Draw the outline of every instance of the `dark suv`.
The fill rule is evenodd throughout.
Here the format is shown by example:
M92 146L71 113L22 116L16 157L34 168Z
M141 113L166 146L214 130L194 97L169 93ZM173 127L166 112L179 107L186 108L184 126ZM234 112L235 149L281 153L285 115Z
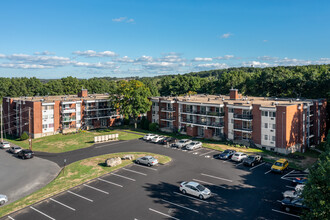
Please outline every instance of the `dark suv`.
M23 159L26 159L33 158L34 154L33 151L26 149L24 149L20 151L17 153L17 156Z
M281 201L282 207L282 209L286 211L287 212L300 213L304 210L309 210L303 203L303 199L298 197L299 198L292 198L294 199L288 198L286 198Z
M249 156L243 160L243 164L248 166L252 166L252 167L257 164L262 162L262 157L259 155L251 155Z
M165 145L170 145L175 143L179 140L178 139L171 137L167 137L165 138L158 143Z

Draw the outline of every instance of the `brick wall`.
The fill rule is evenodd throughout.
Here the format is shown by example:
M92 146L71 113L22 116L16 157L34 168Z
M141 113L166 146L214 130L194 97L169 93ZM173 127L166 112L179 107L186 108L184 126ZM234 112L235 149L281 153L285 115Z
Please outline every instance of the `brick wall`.
M252 134L252 139L255 144L260 144L261 146L261 114L260 105L253 105L252 112L253 117L252 124L252 129L253 127Z

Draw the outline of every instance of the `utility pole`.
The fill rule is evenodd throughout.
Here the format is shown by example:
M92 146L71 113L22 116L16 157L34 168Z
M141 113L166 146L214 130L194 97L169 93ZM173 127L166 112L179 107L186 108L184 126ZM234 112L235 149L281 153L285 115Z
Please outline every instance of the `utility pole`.
M29 117L29 148L32 152L32 144L31 129L31 108L30 106L28 111Z
M1 142L3 142L3 110L2 112L3 108L2 110L3 107L1 103L0 107L1 115Z

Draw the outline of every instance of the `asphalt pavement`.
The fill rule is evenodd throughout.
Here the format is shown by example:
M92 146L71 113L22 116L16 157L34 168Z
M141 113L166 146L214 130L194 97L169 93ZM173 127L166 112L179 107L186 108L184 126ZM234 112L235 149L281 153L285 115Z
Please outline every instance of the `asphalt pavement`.
M141 140L115 142L98 144L91 147L61 154L40 154L39 156L63 165L64 158L69 163L86 158L99 155L118 152L151 152L169 156L173 159L169 164L156 166L151 168L138 165L131 165L81 185L7 216L1 219L113 219L136 219L140 220L147 219L297 219L298 216L283 212L279 202L282 198L282 192L289 189L291 181L285 177L297 171L289 170L283 174L276 174L269 172L271 164L263 163L252 168L243 166L243 164L214 159L213 156L219 152L204 148L192 151L179 150L166 147L156 144L147 143ZM197 181L212 190L212 198L204 200L182 194L179 190L179 184L183 181Z

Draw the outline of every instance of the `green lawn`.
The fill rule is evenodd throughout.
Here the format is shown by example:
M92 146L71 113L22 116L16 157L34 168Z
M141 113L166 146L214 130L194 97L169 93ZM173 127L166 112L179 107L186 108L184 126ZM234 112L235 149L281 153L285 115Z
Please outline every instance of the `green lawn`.
M33 150L38 151L56 153L65 152L88 147L94 144L94 137L96 136L110 134L119 134L119 140L130 140L140 138L142 135L127 133L120 130L115 130L106 129L102 130L84 131L74 134L70 134L64 135L60 134L49 136L44 137L36 139L33 139ZM10 142L23 148L29 148L28 140L21 141L17 138L9 138L5 140Z
M122 164L115 167L108 167L104 166L104 163L107 158L116 157L121 157L126 154L133 154L136 158L147 155L151 155L158 159L160 164L165 164L171 161L171 158L166 156L157 154L141 152L127 152L125 153L119 153L103 155L90 158L75 162L69 165L50 183L41 189L28 196L25 197L15 202L1 208L0 209L0 217L4 216L8 214L48 198L74 187L108 173L123 167L132 163L132 161L126 160L122 161Z

